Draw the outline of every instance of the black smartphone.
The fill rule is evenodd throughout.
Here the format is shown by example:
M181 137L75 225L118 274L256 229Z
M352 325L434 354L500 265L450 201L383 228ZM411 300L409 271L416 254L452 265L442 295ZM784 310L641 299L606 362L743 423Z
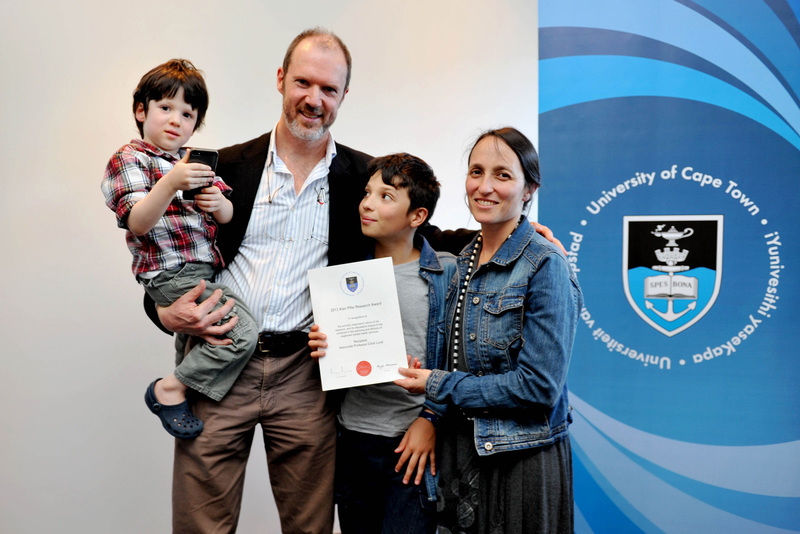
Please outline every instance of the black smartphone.
M218 151L211 149L192 148L190 151L188 161L190 163L200 163L205 164L212 168L215 172L218 159ZM203 188L197 188L189 190L183 190L183 199L188 200L193 200L196 194L200 192Z

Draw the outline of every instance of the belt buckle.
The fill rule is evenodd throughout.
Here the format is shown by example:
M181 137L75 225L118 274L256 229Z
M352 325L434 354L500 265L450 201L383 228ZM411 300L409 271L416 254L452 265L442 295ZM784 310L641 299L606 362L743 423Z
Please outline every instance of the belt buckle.
M259 335L258 338L258 348L260 353L269 354L271 350L267 347L265 347L265 343L266 339L270 336L264 335L266 336Z

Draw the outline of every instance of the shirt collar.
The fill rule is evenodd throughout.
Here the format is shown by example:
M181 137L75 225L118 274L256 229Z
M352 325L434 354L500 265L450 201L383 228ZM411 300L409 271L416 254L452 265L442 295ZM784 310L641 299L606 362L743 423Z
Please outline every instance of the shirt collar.
M132 139L130 143L149 155L156 157L160 157L174 163L180 160L186 152L184 148L179 149L179 155L176 156L142 140L143 139Z
M266 168L270 168L274 163L277 156L276 147L276 137L275 133L277 130L278 123L277 122L272 131L272 135L270 135L270 140L266 164ZM337 154L335 141L331 132L329 131L328 140L326 149L325 162L326 168L330 169L331 163Z

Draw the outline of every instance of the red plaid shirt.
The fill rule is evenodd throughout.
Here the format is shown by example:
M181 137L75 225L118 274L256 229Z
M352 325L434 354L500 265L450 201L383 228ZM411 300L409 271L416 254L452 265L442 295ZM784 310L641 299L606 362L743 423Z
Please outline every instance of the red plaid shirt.
M136 236L130 231L126 231L126 240L133 257L132 270L135 275L152 271L171 270L190 262L209 263L219 268L224 263L215 243L217 228L216 223L211 215L198 209L194 201L183 201L180 191L169 205L165 213L154 227L145 236ZM127 229L127 218L133 205L146 196L158 179L169 172L180 159L138 139L134 139L115 153L107 165L101 186L108 206L116 214L118 226ZM227 197L232 189L216 176L213 182ZM181 149L181 158L185 152Z

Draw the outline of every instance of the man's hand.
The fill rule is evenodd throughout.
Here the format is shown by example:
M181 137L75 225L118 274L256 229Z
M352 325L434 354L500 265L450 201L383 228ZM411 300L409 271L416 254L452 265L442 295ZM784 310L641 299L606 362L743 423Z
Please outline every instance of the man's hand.
M556 238L551 230L547 227L537 222L531 221L531 224L536 232L546 239L550 241L560 248L563 251L564 255L567 255L567 251L560 241Z
M162 325L172 332L180 333L198 337L213 345L227 345L232 343L231 339L224 336L238 323L238 317L234 317L225 324L217 325L231 310L235 303L233 299L229 299L225 304L215 311L214 308L222 296L221 290L215 290L209 298L198 304L197 300L205 290L206 284L204 280L167 307L157 307L157 312Z
M325 356L325 350L319 350L328 347L326 340L326 335L319 331L319 325L314 324L311 328L309 335L309 340L308 344L312 351L309 355L313 358L319 358Z
M413 483L418 485L422 482L427 461L430 460L432 474L435 474L435 444L436 432L432 423L424 418L417 418L409 427L394 453L402 453L395 468L395 472L399 472L407 461L408 463L402 482L407 485L416 469L416 476Z

